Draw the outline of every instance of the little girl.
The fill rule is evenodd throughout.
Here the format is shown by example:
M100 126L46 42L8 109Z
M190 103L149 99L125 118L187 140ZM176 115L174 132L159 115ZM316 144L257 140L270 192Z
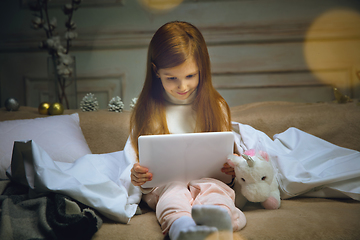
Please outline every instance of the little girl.
M204 38L198 29L189 23L176 21L165 24L157 30L150 43L148 53L146 78L143 88L133 112L130 124L131 134L130 138L133 147L138 155L137 138L142 135L156 134L227 131L231 130L230 110L226 102L214 88L211 81L210 60ZM164 234L169 233L170 239L204 239L208 236L224 239L232 239L232 232L242 229L246 223L245 215L234 205L235 192L226 184L216 179L206 178L185 183L177 182L171 182L164 186L148 189L141 188L143 193L143 200L156 211L156 215ZM152 175L147 168L135 163L131 171L131 181L133 185L140 186L152 179ZM226 174L234 175L234 171L228 164L224 164L224 169L218 169Z

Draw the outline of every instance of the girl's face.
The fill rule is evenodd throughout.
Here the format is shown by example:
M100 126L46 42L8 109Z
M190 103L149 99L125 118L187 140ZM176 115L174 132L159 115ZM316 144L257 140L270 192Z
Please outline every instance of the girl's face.
M199 83L199 72L197 64L195 60L191 58L180 65L175 67L169 68L159 69L158 74L161 80L163 86L166 92L170 94L179 100L184 100L188 98L196 89Z

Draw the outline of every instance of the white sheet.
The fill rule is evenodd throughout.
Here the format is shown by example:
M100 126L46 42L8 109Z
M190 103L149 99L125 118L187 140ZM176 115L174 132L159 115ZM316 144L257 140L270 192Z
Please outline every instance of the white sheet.
M139 187L132 186L130 176L130 170L135 162L134 153L128 141L126 145L124 151L115 152L106 154L89 154L76 160L74 163L66 163L53 161L46 152L33 141L25 142L15 142L12 164L8 171L11 176L11 180L27 185L36 192L46 192L51 191L67 195L97 210L102 214L110 219L123 223L128 223L131 218L136 212L137 206L141 199L141 192Z
M251 126L233 122L233 128L237 137L235 137L238 149L241 153L248 149L257 149L267 151L277 172L277 178L281 192L281 197L284 199L300 195L319 197L340 197L347 196L360 201L360 152L353 150L340 147L295 128L290 128L282 133L274 135L274 141L264 133L253 128Z

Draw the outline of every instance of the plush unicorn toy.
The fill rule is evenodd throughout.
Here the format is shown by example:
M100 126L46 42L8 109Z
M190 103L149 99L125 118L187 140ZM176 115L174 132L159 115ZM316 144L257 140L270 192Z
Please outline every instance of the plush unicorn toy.
M265 152L261 151L256 154L254 149L246 151L241 156L231 155L228 156L228 162L235 170L236 179L234 188L236 195L235 203L238 208L242 209L247 201L256 202L260 202L265 209L278 209L280 206L280 193L277 181L274 175L274 170L269 160L269 155Z

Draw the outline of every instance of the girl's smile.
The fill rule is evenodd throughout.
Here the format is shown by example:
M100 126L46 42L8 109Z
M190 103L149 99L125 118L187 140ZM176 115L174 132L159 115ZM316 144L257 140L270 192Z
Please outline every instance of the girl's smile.
M188 98L197 88L199 81L199 72L198 67L195 60L191 58L178 66L170 68L159 69L158 74L161 80L163 86L166 92L167 92L179 100L184 100Z

